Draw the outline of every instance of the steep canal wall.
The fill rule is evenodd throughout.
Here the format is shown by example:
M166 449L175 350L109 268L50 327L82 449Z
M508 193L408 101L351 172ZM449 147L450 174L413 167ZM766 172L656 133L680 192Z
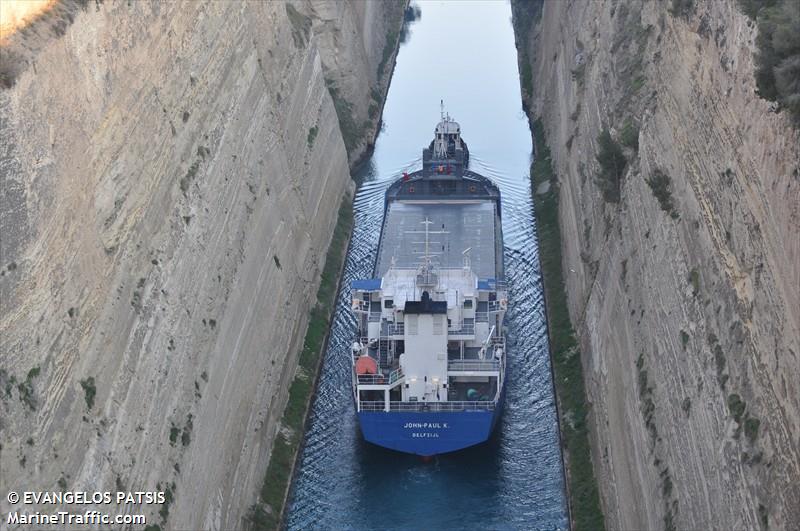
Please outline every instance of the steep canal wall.
M800 521L800 323L800 215L800 140L787 115L756 95L753 58L757 28L735 2L513 1L523 92L528 111L546 133L554 175L536 184L537 204L555 189L563 278L570 317L576 331L586 393L591 456L607 527L616 529L761 528L785 529ZM562 426L573 421L575 412L562 404ZM573 492L573 506L583 503L580 493Z
M66 2L3 43L0 96L0 232L0 490L160 490L168 492L166 505L136 507L162 528L234 529L257 499L301 349L342 197L351 186L350 168L375 137L406 2L312 2Z

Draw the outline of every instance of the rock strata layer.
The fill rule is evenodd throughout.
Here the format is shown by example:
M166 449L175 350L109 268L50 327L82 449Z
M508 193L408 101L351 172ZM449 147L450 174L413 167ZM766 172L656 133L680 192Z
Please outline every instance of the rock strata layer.
M50 19L3 44L27 64L17 72L13 87L0 89L0 229L2 233L0 297L0 490L168 491L171 501L163 506L128 506L127 512L148 514L148 522L184 529L234 529L257 496L283 407L342 196L352 185L340 121L344 111L360 127L349 151L353 161L370 141L378 122L403 10L404 2L319 2L97 2L75 9L57 32ZM11 510L1 499L2 514Z
M753 77L756 27L739 9L737 2L548 1L514 7L523 82L531 115L542 118L558 176L564 275L572 320L580 336L586 388L591 407L592 458L609 529L788 529L800 522L800 194L800 140L787 115L756 95ZM628 159L616 189L598 161L599 134L606 129Z

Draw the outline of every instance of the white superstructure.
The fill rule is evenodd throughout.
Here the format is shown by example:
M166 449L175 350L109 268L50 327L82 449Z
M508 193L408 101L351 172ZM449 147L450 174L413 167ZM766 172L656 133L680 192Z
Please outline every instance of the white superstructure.
M352 348L354 387L358 410L434 408L440 409L491 406L498 400L503 384L505 361L505 343L502 326L507 303L507 292L504 284L493 279L479 279L470 266L470 249L463 249L463 267L438 268L434 248L443 247L448 231L430 230L437 222L426 217L419 230L406 231L420 236L420 262L416 268L390 266L382 278L354 283L352 308L359 316L366 335L355 341Z

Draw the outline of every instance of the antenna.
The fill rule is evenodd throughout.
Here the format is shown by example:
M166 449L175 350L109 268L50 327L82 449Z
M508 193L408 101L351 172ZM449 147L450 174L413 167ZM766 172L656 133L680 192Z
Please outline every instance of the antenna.
M441 99L440 102L440 116L442 121L444 121L445 114L444 112L444 108L443 99Z
M440 230L436 231L431 231L429 227L434 223L426 216L425 220L421 221L421 224L425 225L425 231L405 231L406 234L425 234L425 242L412 242L415 243L424 243L425 247L424 253L422 257L424 266L430 266L430 259L433 255L442 253L434 253L430 251L430 243L440 243L438 242L430 242L429 238L431 234L449 234L449 231Z
M472 248L473 247L469 247L463 251L462 250L462 254L464 258L464 266L463 266L465 270L469 270L471 267L470 256L470 252Z

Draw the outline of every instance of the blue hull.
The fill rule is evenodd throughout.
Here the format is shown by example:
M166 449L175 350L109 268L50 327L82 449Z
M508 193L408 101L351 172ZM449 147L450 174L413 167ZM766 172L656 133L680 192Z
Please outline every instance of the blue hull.
M366 441L393 450L427 457L459 450L482 443L488 440L502 411L504 393L493 411L431 412L359 412L358 416L362 433Z

